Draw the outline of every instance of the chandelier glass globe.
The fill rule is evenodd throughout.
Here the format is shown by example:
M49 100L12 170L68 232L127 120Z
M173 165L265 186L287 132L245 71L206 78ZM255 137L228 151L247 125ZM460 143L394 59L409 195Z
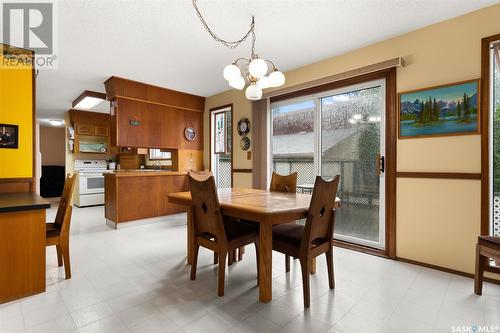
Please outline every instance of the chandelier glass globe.
M235 79L230 80L228 85L236 89L241 90L243 89L245 85L245 80L243 79L244 78L240 76Z
M241 71L239 67L234 64L230 64L225 67L223 71L223 77L228 81L232 81L238 79L238 77L241 77Z
M255 85L256 84L252 84L248 86L245 92L245 95L247 99L252 100L258 100L262 98L262 89Z
M277 87L282 86L285 82L285 77L283 73L279 71L275 70L269 76L269 81L268 79L269 85L269 87Z
M249 70L250 75L257 79L259 79L266 75L268 68L267 64L264 60L259 58L255 58L250 62L248 70Z

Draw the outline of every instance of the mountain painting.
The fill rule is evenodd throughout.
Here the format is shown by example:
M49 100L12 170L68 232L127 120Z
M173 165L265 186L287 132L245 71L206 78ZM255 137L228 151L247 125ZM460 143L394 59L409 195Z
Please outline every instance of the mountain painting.
M399 98L400 107L399 110L399 138L407 138L454 135L479 134L479 80L474 80L400 93Z

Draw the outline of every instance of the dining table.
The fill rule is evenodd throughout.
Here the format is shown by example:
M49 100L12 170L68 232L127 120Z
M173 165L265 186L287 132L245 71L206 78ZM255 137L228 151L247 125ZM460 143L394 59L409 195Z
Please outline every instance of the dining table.
M222 214L237 219L243 219L253 221L259 224L259 256L258 260L259 270L259 301L266 303L272 300L272 229L273 225L293 222L307 217L308 210L312 196L310 194L274 192L265 190L244 188L224 188L217 191ZM194 228L193 215L191 209L191 192L172 193L168 195L169 202L187 206L187 259L189 265L193 262L194 246ZM340 199L335 197L335 208L340 208Z

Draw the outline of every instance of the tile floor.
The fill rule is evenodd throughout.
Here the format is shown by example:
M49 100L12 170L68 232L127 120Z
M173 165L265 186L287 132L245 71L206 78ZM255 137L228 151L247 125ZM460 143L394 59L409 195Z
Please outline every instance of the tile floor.
M273 302L266 304L258 302L255 255L252 247L248 248L244 261L236 263L229 268L226 280L226 296L219 298L216 294L217 271L210 252L201 249L197 281L190 281L185 263L186 217L182 214L154 220L150 224L130 225L115 231L105 225L103 206L79 209L74 207L71 243L73 279L64 281L64 270L57 267L55 248L47 248L47 293L0 305L0 332L209 332L477 332L485 326L500 333L500 286L485 283L483 297L473 295L473 280L459 276L337 248L335 254L336 288L331 292L328 287L325 261L319 257L317 274L311 277L312 300L310 310L303 309L300 267L297 261L293 262L291 272L285 275L283 255L273 254ZM47 213L49 221L55 214L55 208L51 208ZM473 325L480 326L475 331Z

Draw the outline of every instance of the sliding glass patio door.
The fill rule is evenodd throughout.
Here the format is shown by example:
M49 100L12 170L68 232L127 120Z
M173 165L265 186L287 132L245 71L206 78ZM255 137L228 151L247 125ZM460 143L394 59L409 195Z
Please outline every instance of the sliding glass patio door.
M384 148L385 81L373 81L359 85L351 86L326 93L319 97L320 125L319 143L320 147L320 173L325 179L340 174L340 181L338 194L342 201L342 208L337 211L335 225L335 237L349 242L382 249L385 247L384 182L383 164Z
M337 211L335 225L335 238L344 241L385 250L385 214L384 207L385 189L384 170L385 136L384 132L386 108L385 103L385 80L377 80L320 93L271 103L271 169L281 174L298 172L298 192L311 193L315 176L320 175L325 178L331 178L340 174L340 181L338 195L342 201L342 207Z

